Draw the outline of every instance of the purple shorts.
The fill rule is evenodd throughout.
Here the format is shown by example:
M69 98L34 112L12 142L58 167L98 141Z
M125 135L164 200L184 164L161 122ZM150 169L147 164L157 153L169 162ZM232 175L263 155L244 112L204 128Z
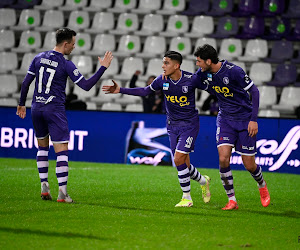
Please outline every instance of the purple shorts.
M227 120L218 116L217 121L217 126L216 137L217 147L224 145L230 145L234 147L236 152L242 155L256 155L256 136L250 137L248 133L248 127L249 121L237 121Z
M171 125L167 125L167 130L169 137L171 150L172 150L173 155L175 154L175 150L181 153L188 154L194 150L195 143L199 130L199 119L198 122L194 124L189 124L186 126Z
M69 132L67 119L65 111L55 111L57 112L49 111L44 111L32 110L31 112L33 125L37 139L42 139L50 135L52 143L64 143L69 141Z

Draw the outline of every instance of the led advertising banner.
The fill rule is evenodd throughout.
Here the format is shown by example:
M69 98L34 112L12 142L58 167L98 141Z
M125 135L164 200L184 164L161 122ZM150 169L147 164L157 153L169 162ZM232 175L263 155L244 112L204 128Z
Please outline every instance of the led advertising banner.
M69 155L71 161L103 162L108 163L145 164L156 166L161 165L173 165L173 159L169 146L169 142L165 124L166 116L162 114L151 114L116 112L78 111L67 111L70 132ZM256 162L261 165L264 171L296 173L300 174L300 151L299 147L300 131L300 121L295 119L264 119L259 119L259 132L257 138L257 149ZM0 157L23 158L36 159L37 145L31 120L30 109L27 109L27 117L23 120L16 116L16 108L0 108ZM218 155L216 145L216 116L200 116L200 131L196 140L195 151L189 155L194 166L204 168L218 168ZM232 169L244 169L240 155L233 151L231 162ZM49 159L56 159L54 150L50 148Z

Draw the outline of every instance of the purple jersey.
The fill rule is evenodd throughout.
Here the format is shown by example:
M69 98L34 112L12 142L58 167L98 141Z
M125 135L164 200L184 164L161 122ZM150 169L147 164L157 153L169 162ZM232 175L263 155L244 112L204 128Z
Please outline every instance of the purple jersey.
M39 54L34 58L29 68L28 73L36 77L34 94L32 104L32 109L41 110L50 110L65 109L64 102L65 104L66 92L65 92L68 75L74 83L78 83L83 77L77 68L74 63L64 58L63 54L56 51L47 51Z
M163 80L161 75L159 76L151 83L150 87L153 91L162 90L164 95L167 117L170 122L174 124L184 122L188 122L194 118L198 120L198 112L195 107L195 92L196 84L192 80L192 73L184 71L181 71L181 77L178 81L174 81L169 78L169 76L167 80Z
M219 104L219 115L227 119L240 121L249 120L251 116L252 112L252 104L249 93L246 91L251 88L254 83L252 81L244 71L243 69L226 61L222 61L222 65L218 72L214 73L206 72L201 72L201 68L196 72L193 77L193 81L197 82L198 87L209 92L217 97Z

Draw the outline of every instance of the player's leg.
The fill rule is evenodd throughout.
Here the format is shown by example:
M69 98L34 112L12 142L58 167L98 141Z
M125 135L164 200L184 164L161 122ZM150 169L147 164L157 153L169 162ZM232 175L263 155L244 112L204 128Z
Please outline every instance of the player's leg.
M236 200L233 182L233 177L230 166L230 159L232 148L235 144L237 136L237 134L235 130L229 122L219 117L217 119L217 127L216 138L218 150L219 158L219 168L220 176L221 180L229 201L223 209L224 210L229 210L238 209L237 201Z
M202 191L202 197L204 202L207 203L210 201L211 195L210 190L209 192L210 177L206 175L201 175L201 174L190 162L190 156L188 155L186 162L187 166L189 166L190 177L191 179L200 183Z
M259 190L260 194L261 202L264 207L267 207L270 203L270 196L267 187L266 183L263 177L262 170L261 166L260 166L255 163L256 145L256 136L254 137L250 137L247 130L248 122L245 122L244 126L245 128L246 129L239 133L239 138L237 144L237 148L241 149L237 152L242 155L242 157L243 163L245 167L250 173L254 179L257 183Z
M33 124L38 143L38 150L36 159L37 163L37 166L41 183L41 196L42 200L52 200L51 194L50 193L50 189L48 181L48 173L49 163L48 159L49 147L49 133L47 124L45 120L44 121L43 113L39 111L32 110L31 112Z
M47 120L49 125L49 131L57 159L56 162L56 174L59 186L59 192L57 200L59 202L65 202L70 203L74 201L69 197L67 190L68 178L68 149L69 135L68 124L65 112L63 111L58 111L54 113L52 112L47 114Z

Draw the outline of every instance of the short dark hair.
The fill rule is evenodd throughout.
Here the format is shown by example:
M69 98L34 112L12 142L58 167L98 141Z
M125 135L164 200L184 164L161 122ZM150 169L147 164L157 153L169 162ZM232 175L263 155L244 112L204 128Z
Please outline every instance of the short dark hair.
M65 41L70 42L72 41L73 36L76 36L76 32L75 31L68 28L61 28L56 31L56 43L57 45Z
M197 47L195 53L194 51L194 56L199 57L204 60L210 59L213 62L211 63L217 64L219 61L218 54L214 47L208 44L204 44L203 46Z
M181 65L183 59L181 54L179 52L173 51L167 51L164 56L165 57L167 57L171 59L171 60L175 60L176 61Z

